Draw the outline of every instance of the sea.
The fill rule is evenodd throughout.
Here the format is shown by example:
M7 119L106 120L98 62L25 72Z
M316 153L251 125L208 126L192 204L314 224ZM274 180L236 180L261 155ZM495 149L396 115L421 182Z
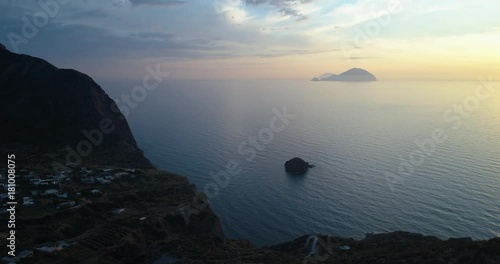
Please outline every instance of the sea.
M140 99L129 110L127 118L138 143L152 163L160 169L184 175L210 198L210 205L219 217L227 238L247 238L257 246L267 246L291 240L306 234L326 234L363 239L365 234L403 230L446 239L452 237L471 237L475 239L486 239L500 236L500 83L489 81L485 78L471 81L408 81L392 80L364 83L328 82L313 82L306 80L164 80L157 88L135 97ZM114 100L124 94L131 94L142 81L128 82L104 81L101 85ZM316 166L302 176L288 175L284 169L284 162L297 156Z

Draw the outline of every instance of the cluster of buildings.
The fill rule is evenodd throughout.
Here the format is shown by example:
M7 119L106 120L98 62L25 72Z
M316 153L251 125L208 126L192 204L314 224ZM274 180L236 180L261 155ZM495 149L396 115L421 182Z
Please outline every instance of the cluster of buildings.
M23 199L22 206L25 207L36 206L36 199L32 197L38 197L47 198L52 197L56 199L60 204L57 208L65 207L63 208L72 207L66 205L76 205L75 201L68 200L68 194L62 191L64 183L71 181L71 173L67 171L62 172L56 175L48 176L42 178L34 172L32 171L28 173L21 176L22 179L27 182L31 185L30 196L24 196Z
M106 184L110 183L115 180L124 177L135 177L131 173L135 172L135 169L128 169L125 171L120 172L116 172L115 173L113 169L104 169L101 173L97 173L84 167L84 168L81 169L80 174L82 178L81 177L81 182L88 185L93 184L99 183L100 184Z
M79 184L90 185L108 184L121 178L125 177L134 178L135 169L116 170L109 168L96 171L84 167L79 170L69 171L63 171L53 175L43 177L32 171L20 170L19 180L29 184L31 190L19 190L17 192L18 199L22 199L21 206L26 207L37 206L37 199L46 198L54 198L57 204L56 209L65 209L74 207L78 205L76 201L68 198L72 197L76 199L82 193L69 194L63 191L65 184L71 184L75 183ZM5 204L8 197L4 173L0 172L0 190L4 190L0 194L0 200ZM93 195L103 194L99 189L94 189L89 192ZM19 196L19 191L23 194ZM3 209L0 213L5 213Z
M29 257L33 255L33 251L31 250L24 250L14 256L8 256L2 257L1 262L3 264L7 264L16 263L25 258Z
M70 191L65 193L65 185L89 185L87 186L108 184L123 178L134 178L135 169L129 169L115 170L109 168L95 171L84 167L79 170L75 169L72 171L63 171L54 175L46 176L39 175L33 171L20 170L15 183L19 182L24 187L16 189L16 198L21 207L26 208L38 206L44 201L53 201L49 208L57 210L76 208L80 206L76 200L83 194L79 192L73 193ZM10 256L6 256L1 259L0 263L16 263L23 259L31 256L35 252L38 254L53 254L71 245L65 241L61 241L48 245L40 246L31 250L25 250L21 252L14 257ZM0 215L6 213L6 203L8 199L6 179L6 172L5 169L0 172L0 200L4 206L0 211ZM90 187L89 195L94 196L98 196L104 193L96 187ZM115 214L121 214L124 210L123 208L116 210ZM30 185L30 188L25 187Z
M71 244L65 241L58 241L58 242L41 246L38 247L34 249L37 253L42 254L53 254L58 252L59 251L71 246ZM1 263L4 264L9 264L16 263L22 260L22 259L27 258L33 255L34 251L32 250L24 250L13 256L6 256L1 258Z

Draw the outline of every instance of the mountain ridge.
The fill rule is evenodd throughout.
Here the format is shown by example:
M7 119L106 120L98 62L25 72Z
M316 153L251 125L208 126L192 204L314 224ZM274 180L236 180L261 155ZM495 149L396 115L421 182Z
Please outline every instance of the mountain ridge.
M82 159L88 156L96 156L111 148L121 149L121 158L125 158L133 165L139 167L152 167L151 163L144 156L137 144L126 119L118 109L117 105L91 77L72 69L60 69L45 60L27 55L13 53L5 49L0 49L0 125L4 128L0 132L0 143L4 148L12 145L39 146L48 150L66 149L75 156L73 152L77 152ZM114 160L113 156L100 158L104 163L119 164L124 161ZM91 151L92 155L86 154Z
M352 68L348 70L337 75L336 74L326 73L318 77L313 78L311 81L329 81L350 82L368 82L377 81L377 78L372 74L366 70L365 70L361 68Z

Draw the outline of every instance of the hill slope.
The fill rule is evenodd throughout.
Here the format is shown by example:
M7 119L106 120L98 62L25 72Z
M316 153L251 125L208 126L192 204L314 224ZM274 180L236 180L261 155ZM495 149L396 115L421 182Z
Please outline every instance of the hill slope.
M107 150L114 148L120 157L130 161L136 167L152 167L138 147L127 122L125 118L118 109L114 101L88 76L77 71L68 69L60 69L41 59L25 55L10 52L3 47L0 51L0 127L0 144L4 147L14 146L18 149L26 146L25 150L32 150L31 146L41 147L47 150L57 150L68 146L77 152L79 143L86 141L92 143L92 157L105 163L123 163L123 161L113 160L113 156ZM90 146L84 142L80 149L83 154L87 154L85 147Z

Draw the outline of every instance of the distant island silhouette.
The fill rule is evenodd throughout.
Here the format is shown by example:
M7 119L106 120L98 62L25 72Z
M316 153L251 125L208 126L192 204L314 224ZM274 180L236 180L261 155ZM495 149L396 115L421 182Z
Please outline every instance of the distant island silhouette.
M330 81L351 82L366 82L377 81L376 77L374 75L367 71L363 69L359 68L353 68L338 75L330 73L326 73L318 77L313 78L311 81Z

